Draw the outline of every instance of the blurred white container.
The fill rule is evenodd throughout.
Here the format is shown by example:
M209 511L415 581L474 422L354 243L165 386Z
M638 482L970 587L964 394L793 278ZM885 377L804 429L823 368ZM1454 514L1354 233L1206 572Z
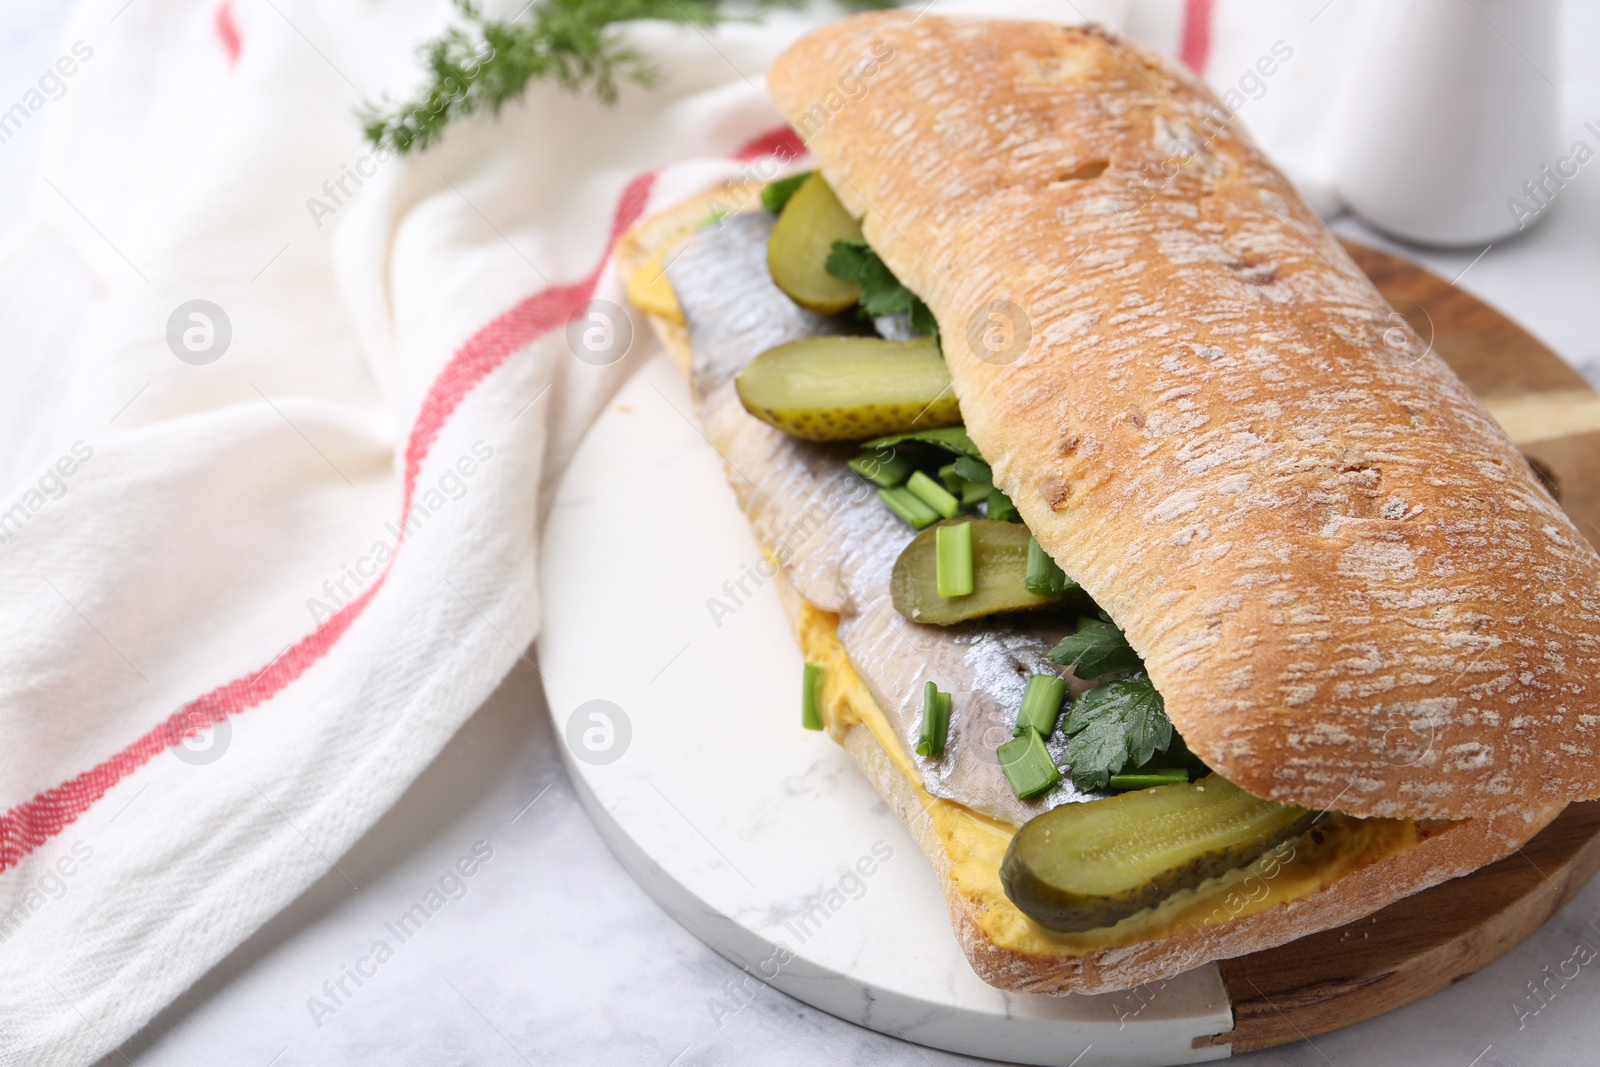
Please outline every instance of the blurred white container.
M1557 155L1559 14L1557 0L1382 0L1373 4L1334 139L1333 177L1340 196L1365 222L1401 238L1431 245L1477 245L1517 232L1520 220L1507 201L1515 197L1536 208L1523 183L1545 183L1547 198L1560 191L1543 170Z

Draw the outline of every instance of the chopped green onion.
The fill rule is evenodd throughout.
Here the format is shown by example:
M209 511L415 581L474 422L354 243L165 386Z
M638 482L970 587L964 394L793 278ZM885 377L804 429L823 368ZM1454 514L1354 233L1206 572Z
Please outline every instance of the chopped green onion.
M1020 514L1008 496L998 489L991 489L988 496L986 507L986 514L988 518L1000 521L1022 523Z
M983 502L987 499L991 486L987 481L979 482L968 479L961 472L961 461L974 462L967 457L960 457L957 462L940 467L938 473L940 479L948 490L959 499L962 508L967 508Z
M802 713L802 725L807 730L823 730L823 723L820 711L818 691L821 673L821 668L816 664L809 662L804 665L803 678Z
M939 758L943 755L947 741L952 699L951 693L940 692L934 682L930 681L925 684L921 731L916 750L919 755L931 758Z
M1054 733L1067 692L1067 684L1064 678L1051 674L1035 674L1028 678L1017 720L1015 732L1019 737L1026 729L1032 729L1042 737L1048 738Z
M977 483L987 488L992 486L993 480L992 470L987 463L970 456L962 455L957 458L952 465L956 473L969 482Z
M936 529L936 589L940 597L956 597L970 595L974 590L974 573L972 525L969 520L960 523L941 526Z
M1061 775L1041 737L1036 731L1029 729L1023 735L998 746L997 753L1003 771L1019 799L1030 799L1046 792L1060 780Z
M711 211L701 224L701 229L715 225L727 217L728 213L725 209L717 208Z
M960 505L957 499L924 472L918 470L912 474L904 487L945 519L953 518L959 513Z
M1171 784L1185 783L1189 781L1188 770L1181 768L1176 769L1151 769L1133 773L1112 775L1109 779L1109 787L1114 790L1129 791Z
M897 488L882 488L877 491L878 498L890 511L916 529L920 530L934 523L940 518L939 514L904 487Z
M883 488L892 488L901 485L913 469L912 463L907 457L889 451L885 454L868 452L848 461L847 466L863 477Z
M1042 548L1036 538L1030 537L1028 551L1025 585L1027 591L1036 595L1055 597L1063 594L1067 586L1067 578L1061 567Z
M788 201L810 175L812 171L806 171L772 181L763 187L760 196L763 207L769 212L776 214L782 211Z

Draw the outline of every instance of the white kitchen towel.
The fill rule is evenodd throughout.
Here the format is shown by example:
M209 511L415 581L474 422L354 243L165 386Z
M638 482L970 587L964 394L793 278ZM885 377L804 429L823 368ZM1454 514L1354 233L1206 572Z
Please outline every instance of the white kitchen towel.
M83 1064L109 1051L338 861L524 654L539 625L536 536L557 475L596 411L653 348L607 265L611 240L635 218L795 150L761 88L761 72L782 46L833 12L817 7L711 31L642 23L627 34L665 76L657 89L626 87L614 108L540 84L499 118L464 122L429 152L388 159L361 142L356 105L415 83L414 46L450 18L444 3L355 0L82 0L55 59L20 101L0 101L0 145L25 122L48 127L39 185L24 227L0 253L0 321L5 323L0 449L0 1064ZM1222 64L1224 85L1242 86L1245 119L1295 146L1298 66L1316 54L1310 5L1237 2L1239 30L1222 46L1233 3L1108 2L1096 14L1201 66ZM1257 85L1243 75L1283 37L1295 51ZM1078 21L1077 4L1028 5L1061 21Z

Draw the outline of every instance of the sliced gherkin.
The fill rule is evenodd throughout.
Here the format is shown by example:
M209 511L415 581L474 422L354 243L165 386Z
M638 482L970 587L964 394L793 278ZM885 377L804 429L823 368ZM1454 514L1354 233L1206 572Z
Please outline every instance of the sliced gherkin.
M944 360L931 337L897 343L867 336L818 336L782 344L757 356L736 378L736 389L745 408L754 416L791 435L813 441L859 440L882 435L958 424L962 419Z
M787 200L769 238L767 257L769 271L778 288L807 310L825 314L842 311L856 304L862 292L858 283L837 278L826 271L826 263L835 241L859 241L863 239L861 224L848 213L821 175L813 172Z
M1063 932L1079 932L1111 925L1211 878L1250 864L1273 847L1298 837L1308 829L1318 813L1259 799L1213 773L1198 782L1165 785L1093 801L1058 806L1028 821L1012 839L1001 865L1001 879L1007 898L1042 927Z
M1024 525L987 519L956 519L972 523L974 592L961 597L940 597L937 592L937 526L925 530L909 543L897 560L891 576L891 596L896 609L906 619L943 626L995 614L1042 609L1058 605L1061 597L1035 594L1026 588L1030 534ZM1063 592L1079 588L1069 580Z

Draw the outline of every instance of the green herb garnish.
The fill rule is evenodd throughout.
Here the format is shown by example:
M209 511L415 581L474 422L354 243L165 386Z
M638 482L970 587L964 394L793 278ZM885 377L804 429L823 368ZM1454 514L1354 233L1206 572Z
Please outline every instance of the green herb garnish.
M879 449L910 441L920 442L935 445L959 456L963 455L982 459L975 444L962 426L950 426L931 430L913 431L876 438L862 443L862 449Z
M920 737L915 750L921 756L932 758L942 757L946 746L952 702L952 694L938 691L935 682L930 681L925 684Z
M592 91L603 103L615 103L622 80L649 87L659 84L663 75L644 53L624 43L617 31L618 24L647 19L693 26L703 31L723 22L749 20L749 7L793 6L783 0L758 0L741 12L724 13L718 0L533 0L510 20L487 18L471 0L454 0L463 21L417 50L427 78L409 101L364 104L360 115L365 135L374 146L403 153L435 143L452 119L481 112L498 114L505 105L520 98L531 83L551 79L568 92ZM847 7L888 7L874 0L849 0Z
M789 200L804 182L813 172L808 170L794 175L772 181L763 187L760 194L760 199L764 209L773 214L780 213Z
M960 502L942 486L924 472L916 471L910 475L905 488L945 519L953 519L960 512Z
M999 521L1006 521L1020 524L1023 521L1018 510L1008 496L997 488L990 490L985 507L987 517Z
M1175 769L1154 769L1124 774L1112 774L1109 779L1109 787L1114 790L1131 791L1171 784L1186 783L1190 780L1188 770L1181 768Z
M938 596L947 598L970 595L974 591L973 525L969 521L937 527L936 532L936 586Z
M1091 690L1077 700L1062 727L1071 738L1064 753L1075 785L1082 790L1104 789L1112 775L1149 762L1157 752L1166 752L1173 738L1173 727L1164 710L1164 701L1143 672L1130 678L1111 682Z
M911 460L890 450L884 455L869 451L847 462L849 468L882 488L893 488L902 484L914 468Z
M825 264L826 271L835 277L860 284L862 292L859 302L859 310L862 317L873 318L905 312L909 313L912 329L919 333L937 336L938 326L926 304L901 283L873 249L865 241L835 241Z
M952 465L956 473L971 483L989 487L993 485L993 472L989 465L980 458L972 455L964 454L957 457Z
M1077 632L1066 637L1053 648L1049 655L1056 662L1070 667L1079 679L1093 680L1113 674L1136 670L1142 668L1142 660L1128 643L1122 631L1109 621L1084 618L1079 620Z
M938 468L939 479L951 493L959 499L961 506L965 508L981 503L987 499L990 487L986 484L980 484L969 480L961 475L957 468L957 463L950 463ZM963 460L968 457L958 457Z
M1050 674L1035 674L1028 678L1013 735L1018 736L1030 728L1046 739L1054 733L1067 692L1067 684L1064 678Z
M994 493L989 487L992 471L980 458L977 447L962 426L953 426L890 435L863 442L861 455L848 463L850 467L881 486L889 488L902 483L915 466L915 462L899 458L896 447L903 444L922 444L934 446L954 455L954 461L936 468L939 478L944 484L944 490L956 504L952 511L948 501L922 498L947 518L954 517L960 510L993 499ZM885 456L892 457L895 463L877 477L872 474L871 460L886 464ZM931 484L938 488L938 483L924 473L919 485Z
M877 495L881 502L894 514L917 530L921 530L939 520L940 515L905 487L879 489Z
M1071 583L1060 566L1044 551L1035 537L1030 537L1029 541L1025 587L1029 592L1042 596L1058 597L1064 594Z
M1060 780L1061 775L1038 732L1028 729L1020 736L999 746L996 753L1004 773L1019 799L1029 799L1045 793Z
M818 688L822 669L816 664L807 661L803 669L802 724L806 730L823 730L823 723L820 712Z

